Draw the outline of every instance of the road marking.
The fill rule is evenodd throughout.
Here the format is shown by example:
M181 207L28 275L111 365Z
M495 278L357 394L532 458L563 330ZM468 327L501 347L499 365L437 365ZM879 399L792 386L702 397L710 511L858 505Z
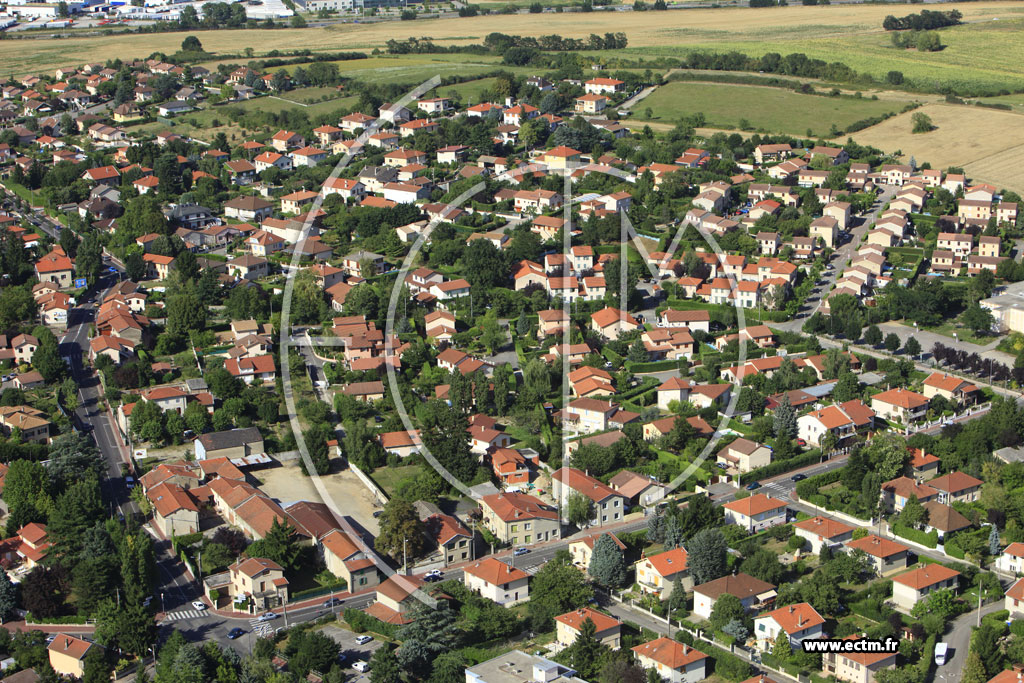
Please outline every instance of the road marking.
M208 616L208 611L190 610L182 611L169 613L165 616L164 621L174 621L184 619L190 619Z

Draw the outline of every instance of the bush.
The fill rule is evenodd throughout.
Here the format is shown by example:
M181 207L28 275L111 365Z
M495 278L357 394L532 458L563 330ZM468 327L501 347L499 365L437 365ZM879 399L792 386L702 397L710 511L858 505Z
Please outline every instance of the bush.
M397 629L394 625L388 624L377 619L359 610L348 608L341 614L344 620L352 629L356 633L363 633L369 631L391 638L395 636Z

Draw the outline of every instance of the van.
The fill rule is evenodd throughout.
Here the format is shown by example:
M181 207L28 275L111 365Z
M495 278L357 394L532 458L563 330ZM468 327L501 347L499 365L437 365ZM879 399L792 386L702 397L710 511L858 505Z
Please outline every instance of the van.
M934 656L934 659L936 666L941 666L945 664L948 650L948 643L941 642L936 644Z

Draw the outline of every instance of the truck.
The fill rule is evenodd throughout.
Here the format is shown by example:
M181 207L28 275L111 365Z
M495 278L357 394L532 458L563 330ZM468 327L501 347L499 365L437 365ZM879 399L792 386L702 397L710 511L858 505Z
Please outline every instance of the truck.
M948 650L948 643L941 642L936 644L934 656L934 659L936 666L941 666L945 664Z

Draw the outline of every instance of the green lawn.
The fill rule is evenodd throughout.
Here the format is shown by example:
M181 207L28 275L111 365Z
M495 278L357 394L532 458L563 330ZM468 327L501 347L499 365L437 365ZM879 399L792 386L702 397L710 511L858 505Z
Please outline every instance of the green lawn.
M898 110L895 103L848 97L831 97L801 94L785 89L756 86L686 82L674 82L659 88L636 107L637 118L646 119L647 108L651 110L651 120L671 123L687 115L702 113L710 127L739 128L749 126L767 131L803 135L810 129L818 136L828 135L832 124L843 130L853 122Z
M391 496L395 490L396 486L403 480L416 477L421 471L421 465L405 465L397 467L382 467L375 470L372 474L372 478L384 491L387 495Z
M524 75L536 74L536 69L505 66L500 63L500 57L496 55L436 54L413 54L409 55L381 55L364 59L330 62L337 65L341 75L355 79L385 84L397 83L406 84L417 84L436 75L441 77L468 76L502 70ZM267 70L287 69L291 73L298 65L288 65ZM441 86L438 94L447 94L450 88L459 86Z

